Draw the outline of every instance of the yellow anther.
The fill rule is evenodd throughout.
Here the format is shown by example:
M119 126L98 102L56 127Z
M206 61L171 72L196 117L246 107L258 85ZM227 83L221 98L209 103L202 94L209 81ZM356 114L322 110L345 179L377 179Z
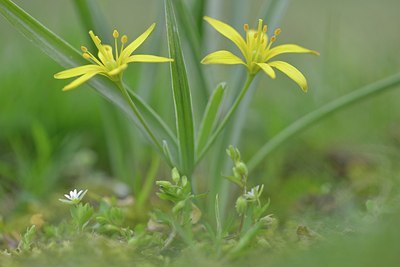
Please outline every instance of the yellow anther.
M244 30L246 33L249 29L249 25L248 24L244 24Z
M254 39L257 39L258 37L258 33L254 33Z
M91 59L91 56L87 53L83 53L83 55L82 56L86 59Z
M272 43L276 41L276 36L272 36L270 40L271 44Z
M262 32L261 31L263 27L263 20L261 19L259 19L258 28L258 32Z
M266 33L268 29L268 26L266 25L264 25L263 30L264 33Z
M279 28L278 28L274 31L274 35L277 36L281 33L281 29Z
M124 34L121 38L121 43L123 44L127 43L128 39L129 38L125 35Z
M81 46L81 50L84 54L85 53L88 51L87 47L83 46Z
M113 36L116 40L119 36L119 32L116 30L114 30L113 32Z

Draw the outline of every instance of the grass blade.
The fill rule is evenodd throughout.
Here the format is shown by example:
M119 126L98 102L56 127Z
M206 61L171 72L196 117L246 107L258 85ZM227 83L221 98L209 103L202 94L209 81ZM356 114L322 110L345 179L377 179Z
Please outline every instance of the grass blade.
M102 39L108 43L112 41L110 37L111 29L105 19L105 17L99 5L98 1L92 0L74 0L73 2L78 13L81 21L86 31L93 30L97 35L102 36Z
M87 61L82 58L80 52L75 49L40 23L11 1L7 0L0 0L0 13L18 30L29 40L39 47L45 53L62 66L66 68L87 64ZM123 110L136 124L144 133L143 128L123 98L118 92L117 86L106 78L98 76L89 80L88 84L92 87L105 98ZM172 132L162 120L138 95L131 91L132 97L138 108L148 122L155 133L160 140L167 140L169 144L176 146L177 142ZM173 149L172 153L176 151Z
M171 76L175 110L179 152L182 172L189 177L193 169L195 149L194 144L194 126L191 96L187 76L181 45L174 9L173 5L171 0L165 0L166 25L167 25L168 42L170 57L175 60L171 64Z
M198 85L195 89L200 92L196 97L196 103L198 103L198 107L203 111L207 103L209 96L209 88L205 73L204 72L204 68L202 68L200 62L202 58L201 53L201 41L202 39L200 30L196 24L194 20L194 15L188 7L184 0L174 1L174 5L176 9L176 14L182 30L182 35L189 44L190 54L191 58L195 64L193 64L193 73L197 81Z
M200 126L197 141L196 150L198 154L201 150L202 151L208 140L217 120L221 105L224 96L226 85L225 83L220 83L214 91L209 101L205 111L203 119Z
M334 100L315 110L309 113L296 121L283 130L264 145L261 148L249 161L247 166L248 166L249 171L255 168L259 164L274 150L284 143L290 138L328 116L335 112L359 102L369 97L375 96L377 94L400 85L400 73L363 87L346 95Z

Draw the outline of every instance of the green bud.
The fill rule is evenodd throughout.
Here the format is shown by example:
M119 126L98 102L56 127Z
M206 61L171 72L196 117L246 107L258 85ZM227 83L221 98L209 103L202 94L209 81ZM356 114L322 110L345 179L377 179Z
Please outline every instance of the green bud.
M182 187L185 187L187 184L188 180L186 176L183 176L182 179Z
M178 183L180 179L180 175L177 169L178 168L173 168L172 171L172 179L176 184Z
M182 195L182 188L177 188L176 191L176 196L178 196Z
M174 206L172 210L174 212L172 213L176 213L178 212L185 207L186 201L187 200L183 200L181 201L180 201Z
M231 145L226 150L227 155L233 160L235 157L235 153L236 155L234 147Z
M156 181L156 185L161 186L159 187L169 188L173 185L169 182L167 181Z
M241 215L245 213L247 208L247 200L242 196L241 196L237 199L235 207L239 215Z
M242 176L247 176L248 174L248 170L246 164L242 162L238 162L240 163L236 164L235 169L238 174Z

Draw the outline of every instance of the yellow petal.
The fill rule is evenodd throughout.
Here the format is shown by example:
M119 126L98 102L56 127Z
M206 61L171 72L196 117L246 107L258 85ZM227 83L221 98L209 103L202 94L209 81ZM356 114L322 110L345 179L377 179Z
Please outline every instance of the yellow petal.
M271 49L267 52L265 61L267 61L276 56L286 53L308 53L316 55L318 55L320 54L316 51L311 50L294 44L287 44L283 45L277 46Z
M290 78L298 84L305 93L306 91L307 93L308 87L306 79L302 73L297 69L293 66L285 62L281 61L273 61L275 62L268 63L271 67L275 67L276 68L287 75Z
M101 67L93 64L89 64L91 65L86 65L77 67L59 72L54 75L54 78L59 79L64 79L79 76L84 74L90 72L97 70L101 71L102 69Z
M93 72L89 72L76 79L72 82L63 88L63 91L65 91L73 89L77 87L91 78L97 74L101 72L99 71L91 71Z
M245 64L242 59L241 59L235 55L228 51L222 50L210 54L205 57L201 62L203 64Z
M109 75L111 79L111 76L114 76L120 73L125 70L128 66L127 64L124 64L120 66L119 67L112 70L107 73L108 77Z
M240 50L242 54L246 57L247 55L246 50L247 52L247 47L246 43L241 35L233 28L229 25L222 22L218 20L205 16L204 19L205 20L220 33L227 38L233 42Z
M132 42L121 52L120 59L123 61L127 58L144 42L148 37L154 29L156 24L154 22L147 30Z
M275 71L273 70L271 66L266 63L256 63L256 65L260 67L265 73L273 79L277 78L276 77Z
M170 62L175 61L172 59L158 56L150 55L132 55L127 59L126 63L135 62Z

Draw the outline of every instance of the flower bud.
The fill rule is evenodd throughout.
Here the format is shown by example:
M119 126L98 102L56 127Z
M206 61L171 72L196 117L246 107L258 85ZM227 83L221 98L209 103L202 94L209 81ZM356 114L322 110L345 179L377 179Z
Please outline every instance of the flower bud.
M180 179L180 175L177 169L178 168L173 168L172 171L172 179L176 184L178 183Z
M236 164L235 169L238 174L242 176L247 176L248 174L248 170L246 164L242 162L238 162L240 163Z
M183 176L182 179L182 187L186 187L186 186L188 182L188 180L186 176Z
M238 213L239 214L241 215L244 214L247 208L247 201L244 197L240 196L237 200L235 206Z
M166 181L156 181L156 185L160 186L161 187L168 188L172 186L170 182Z
M187 200L183 200L181 201L180 201L174 206L172 210L174 212L172 213L176 213L178 212L185 207L186 201Z

